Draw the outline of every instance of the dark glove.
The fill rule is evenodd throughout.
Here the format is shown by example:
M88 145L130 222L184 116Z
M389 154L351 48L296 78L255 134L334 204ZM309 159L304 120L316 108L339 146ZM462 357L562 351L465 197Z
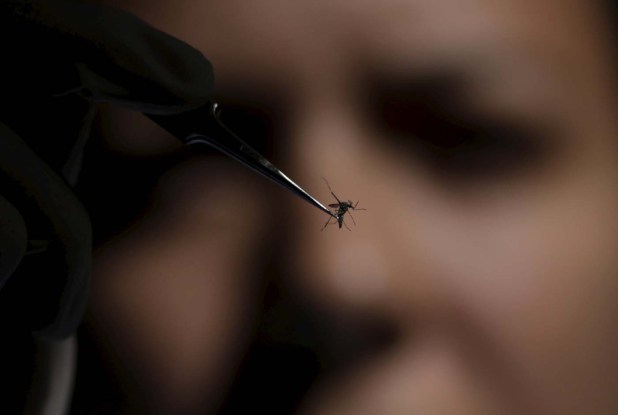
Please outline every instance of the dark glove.
M83 120L92 116L92 102L107 102L154 114L173 114L198 107L209 101L213 79L211 65L199 52L183 42L153 28L131 15L117 10L93 5L56 1L4 1L0 2L0 90L2 94L0 100L0 312L17 319L41 336L55 338L67 337L79 324L86 304L91 250L91 230L87 213L71 190L89 126Z

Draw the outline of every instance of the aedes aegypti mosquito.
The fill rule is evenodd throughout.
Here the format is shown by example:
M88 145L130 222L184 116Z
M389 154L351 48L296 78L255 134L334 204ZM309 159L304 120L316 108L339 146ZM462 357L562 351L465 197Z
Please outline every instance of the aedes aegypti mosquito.
M323 178L328 187L330 192L337 201L337 203L329 204L328 206L337 210L334 214L336 221L331 224L338 223L340 230L344 226L349 230L351 230L344 221L344 216L347 212L356 227L355 221L350 211L351 210L367 210L364 208L357 208L358 201L354 205L351 200L341 202L332 190L327 180ZM328 220L322 229L322 232L330 223L333 218L329 218Z

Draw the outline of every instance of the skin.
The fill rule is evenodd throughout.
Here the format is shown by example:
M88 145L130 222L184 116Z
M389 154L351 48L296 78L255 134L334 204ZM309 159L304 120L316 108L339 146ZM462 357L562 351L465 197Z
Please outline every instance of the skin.
M294 198L282 197L271 205L267 197L244 198L242 212L258 212L249 207L267 205L286 226L256 216L259 225L241 239L248 245L241 259L260 246L263 235L274 233L286 251L278 256L288 284L303 293L304 299L344 326L357 327L377 320L395 334L390 344L317 384L306 396L300 414L552 414L618 414L618 324L618 162L614 70L607 26L594 3L583 1L481 1L422 0L270 2L177 2L171 11L165 2L125 2L121 4L151 23L201 49L216 68L218 95L222 101L245 97L253 106L269 110L277 127L275 164L326 204L333 202L320 176L324 175L342 200L359 199L366 212L353 213L358 225L350 232L329 227L320 233L325 218ZM458 165L450 158L434 158L414 147L424 139L408 128L393 129L383 110L412 85L421 85L441 94L436 100L440 120L451 107L464 122L480 123L478 130L495 121L523 129L527 147L507 145L500 134L495 141L509 162L499 159L482 144L478 152L488 166L479 172L465 159ZM107 289L98 294L101 305L125 294ZM111 336L120 344L131 343L132 333ZM204 389L217 383L216 375L199 382ZM190 363L197 353L170 357ZM231 255L232 247L218 246L220 256ZM228 344L237 344L241 334L226 336ZM209 356L214 360L222 356L223 345ZM156 342L138 345L145 350L156 349ZM165 327L154 330L152 336L165 336ZM203 336L201 345L208 345L215 336ZM190 329L175 334L190 337ZM143 364L156 366L156 358ZM242 267L236 274L251 273Z

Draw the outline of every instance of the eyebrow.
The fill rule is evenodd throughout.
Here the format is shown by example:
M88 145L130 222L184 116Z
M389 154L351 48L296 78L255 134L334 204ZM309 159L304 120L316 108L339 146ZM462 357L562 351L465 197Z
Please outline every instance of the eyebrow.
M418 62L392 62L384 67L366 71L364 75L369 85L368 91L373 94L377 93L388 94L393 98L409 96L407 99L447 111L452 111L462 114L470 113L477 114L482 112L488 115L507 115L535 122L553 120L557 113L552 113L554 109L559 109L564 95L564 88L552 86L556 81L543 60L543 56L530 55L518 50L490 43L483 44Z
M471 75L461 68L450 67L416 72L411 71L402 73L390 74L369 74L364 88L364 99L376 104L383 102L388 102L435 108L444 111L458 111L470 93L469 89L472 80Z
M552 79L548 77L541 56L537 62L517 53L517 49L506 49L484 45L476 53L466 54L462 50L448 56L443 55L431 61L427 60L419 64L402 62L399 66L395 64L365 73L366 84L364 94L365 109L379 117L380 105L391 106L395 123L401 122L400 127L412 126L416 123L437 124L437 120L450 123L457 128L495 122L545 131L544 136L550 136L558 131L563 122L559 117L560 100L537 87L537 83L550 85L549 91L556 90L550 86ZM507 81L514 75L513 82Z

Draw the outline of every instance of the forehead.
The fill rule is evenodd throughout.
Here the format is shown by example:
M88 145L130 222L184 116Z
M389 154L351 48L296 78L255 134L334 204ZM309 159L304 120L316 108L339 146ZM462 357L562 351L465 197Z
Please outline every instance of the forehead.
M476 62L492 60L492 56L518 54L553 62L557 65L578 65L599 54L600 23L591 2L566 0L384 0L379 2L364 0L299 1L265 0L258 2L230 0L199 5L200 10L194 10L196 4L187 4L183 37L205 52L224 76L246 71L254 77L268 77L281 80L305 71L314 75L335 66L353 68L374 66L400 68L446 65L451 61L472 65Z

